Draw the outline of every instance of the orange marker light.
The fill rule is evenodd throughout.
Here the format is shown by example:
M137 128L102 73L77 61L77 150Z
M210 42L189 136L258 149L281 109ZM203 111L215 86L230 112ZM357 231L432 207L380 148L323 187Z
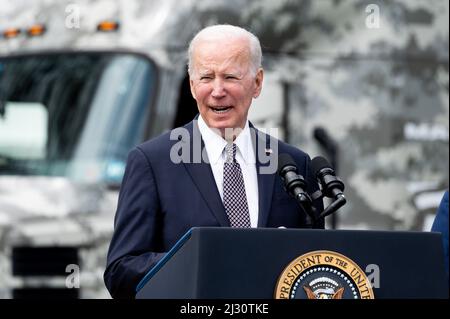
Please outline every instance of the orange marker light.
M21 33L21 30L17 28L9 28L3 31L3 37L8 39L16 37Z
M36 24L27 29L27 32L28 36L41 36L46 30L45 26L44 25Z
M99 31L107 32L116 31L119 29L119 23L114 21L103 21L98 24L97 29Z

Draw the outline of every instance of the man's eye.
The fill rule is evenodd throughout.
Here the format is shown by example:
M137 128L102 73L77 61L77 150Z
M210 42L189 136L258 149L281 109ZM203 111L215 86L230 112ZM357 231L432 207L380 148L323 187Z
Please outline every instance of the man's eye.
M212 78L211 76L202 76L201 75L200 80L208 80Z
M232 75L228 75L227 77L226 75L226 79L233 79L231 80L237 79L237 77Z

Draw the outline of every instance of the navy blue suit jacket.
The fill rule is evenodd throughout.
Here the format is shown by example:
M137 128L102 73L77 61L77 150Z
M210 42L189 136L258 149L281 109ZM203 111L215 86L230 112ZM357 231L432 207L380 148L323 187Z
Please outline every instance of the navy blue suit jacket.
M435 219L433 223L431 231L438 232L442 233L442 241L443 239L445 269L446 269L447 277L449 277L449 205L448 207L449 199L449 191L447 190L444 194L437 211Z
M125 172L120 191L113 236L110 244L104 276L105 283L113 298L134 298L136 286L144 276L191 227L207 226L230 227L229 222L209 164L204 162L200 163L184 162L176 164L170 158L171 151L176 143L188 143L187 148L179 148L178 155L182 155L186 150L191 151L190 158L193 159L194 144L192 140L193 133L200 134L195 120L183 127L190 134L174 140L170 140L170 132L137 146L129 154ZM286 193L277 174L260 174L260 170L264 165L257 157L257 170L259 205L258 227L273 227L300 228L305 227L305 216L301 212L295 200ZM255 155L263 146L264 150L278 142L278 153L289 153L295 160L300 174L305 177L310 195L319 188L317 183L310 173L309 169L310 157L300 150L260 132L251 125L251 131L259 133L254 143ZM318 215L323 209L323 203L319 200L316 206ZM314 227L323 228L325 223L321 219ZM278 154L266 152L269 157ZM201 142L202 150L205 145Z

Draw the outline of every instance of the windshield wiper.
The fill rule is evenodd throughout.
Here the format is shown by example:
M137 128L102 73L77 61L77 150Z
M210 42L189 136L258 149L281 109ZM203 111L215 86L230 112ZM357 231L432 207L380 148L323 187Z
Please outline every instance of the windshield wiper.
M14 164L15 160L12 157L2 154L0 154L0 172L5 171L10 171L16 165Z
M13 158L4 154L1 154L0 152L0 166L6 165L10 162L14 160Z
M29 170L29 169L24 161L20 160L14 158L4 154L0 154L0 172L3 172L3 175L5 172L12 173L14 174L12 175L27 175Z

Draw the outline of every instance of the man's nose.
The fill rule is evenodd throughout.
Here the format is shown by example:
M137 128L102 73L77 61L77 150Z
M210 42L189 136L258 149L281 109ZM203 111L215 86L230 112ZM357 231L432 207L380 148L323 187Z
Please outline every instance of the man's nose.
M217 98L221 98L225 96L226 94L223 81L220 79L215 79L213 83L213 88L211 93L212 97Z

